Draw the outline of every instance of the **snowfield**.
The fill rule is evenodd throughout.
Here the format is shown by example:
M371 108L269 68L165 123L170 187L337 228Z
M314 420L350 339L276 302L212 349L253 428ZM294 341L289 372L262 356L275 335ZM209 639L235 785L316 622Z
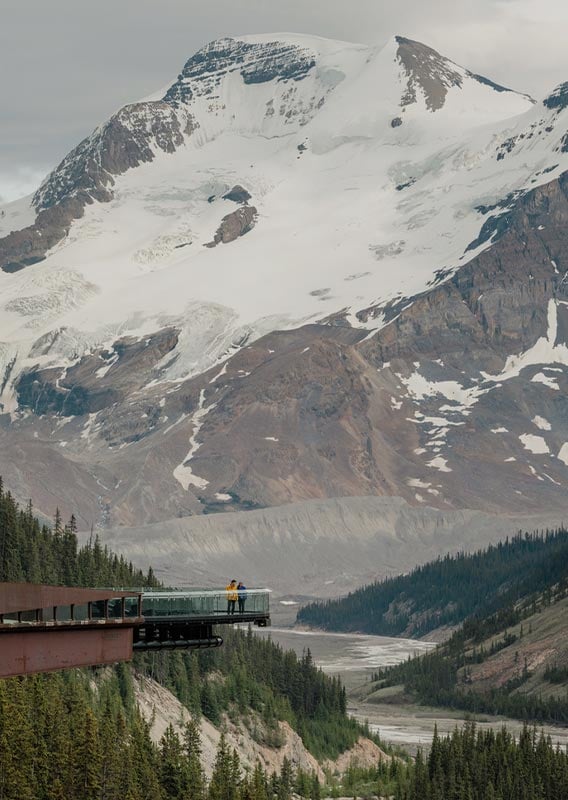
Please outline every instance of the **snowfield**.
M251 53L273 49L281 69L305 70L299 77L259 79L233 67L192 72L170 89L193 121L192 131L171 154L155 147L153 160L114 177L111 202L93 202L44 261L14 273L0 272L0 377L9 371L0 399L6 410L15 410L12 383L30 365L69 367L85 354L127 336L141 337L170 325L181 330L176 352L162 378L175 382L204 371L244 343L271 331L342 315L353 325L375 330L384 324L384 305L423 292L491 243L491 236L468 251L487 217L504 209L485 210L510 196L551 180L568 167L568 154L559 151L568 113L494 86L439 56L425 56L438 81L438 95L431 97L401 59L395 38L383 50L289 34L223 40L223 48L248 47ZM257 213L253 229L233 241L208 247L224 218L241 206L222 196L235 186L244 186ZM550 338L534 352L509 364L500 381L537 359L568 364L565 354ZM5 206L0 222L0 237L29 223L34 216L29 199ZM465 407L476 402L479 390L450 386L426 387L417 380L408 387L410 392L438 392ZM183 484L194 481L190 468L180 463L178 479ZM429 465L444 471L445 460L437 457Z

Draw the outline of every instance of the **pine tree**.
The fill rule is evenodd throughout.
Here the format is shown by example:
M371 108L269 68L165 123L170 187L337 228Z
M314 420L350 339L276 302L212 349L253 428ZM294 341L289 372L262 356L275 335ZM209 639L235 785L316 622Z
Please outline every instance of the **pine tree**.
M17 679L13 679L0 683L0 800L35 800L33 738L32 722L29 705L26 701L25 682Z
M290 800L293 784L293 772L291 763L287 757L284 757L278 783L277 800Z
M165 797L172 800L177 800L181 797L187 785L187 765L183 756L183 752L180 740L171 723L167 728L160 742L160 782L165 794Z
M94 712L89 708L85 708L83 724L79 728L79 736L73 749L74 773L74 785L76 789L76 796L84 800L99 800L101 785L102 752L100 744L98 724Z
M237 783L232 755L227 744L226 737L222 732L219 742L213 771L209 787L208 796L209 800L235 800L237 792Z
M201 764L201 741L199 727L193 718L186 726L184 732L184 748L187 761L187 787L188 797L192 800L204 800L206 787L204 773Z

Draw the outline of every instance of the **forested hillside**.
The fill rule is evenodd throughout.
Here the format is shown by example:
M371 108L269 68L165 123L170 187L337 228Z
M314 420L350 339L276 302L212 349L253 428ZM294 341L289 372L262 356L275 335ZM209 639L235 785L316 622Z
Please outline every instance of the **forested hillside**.
M538 735L535 730L525 728L517 743L512 735L503 729L496 733L492 731L476 731L475 725L467 723L462 730L442 739L435 736L428 756L425 760L419 752L408 793L401 796L409 800L557 800L568 796L568 761L566 753L553 747L550 740Z
M527 729L518 744L506 733L477 733L472 725L443 740L436 737L427 759L420 753L415 764L399 759L383 760L368 769L352 763L344 776L328 775L328 787L321 786L317 775L294 769L286 758L279 773L270 775L259 765L248 771L242 765L222 734L209 781L203 772L198 721L201 715L220 725L228 712L267 746L279 747L279 720L287 720L317 757L332 756L349 747L361 735L361 728L346 716L345 692L339 681L327 677L313 666L309 651L301 658L251 634L233 631L219 651L141 655L132 666L122 664L113 669L80 670L0 681L0 800L252 800L289 800L294 795L313 800L326 796L387 796L397 800L441 800L554 800L568 796L568 757ZM62 582L139 584L156 581L99 547L97 540L79 550L72 521L64 527L57 517L53 531L38 525L30 506L22 512L7 493L0 492L0 568L4 577ZM143 720L135 701L133 675L152 677L173 691L193 714L193 720L179 732L169 725L158 744L152 741L149 724ZM551 606L559 598L550 595Z
M317 759L335 758L342 752L352 747L361 735L361 726L346 715L345 691L339 680L327 676L314 666L309 650L299 659L293 651L286 651L271 641L249 633L223 628L224 645L218 649L197 653L150 654L137 656L135 666L140 673L154 678L173 692L192 710L203 714L215 724L219 724L226 710L232 710L252 728L253 734L269 745L279 745L278 720L285 720L299 733L305 745ZM257 727L256 718L263 723Z
M280 776L267 776L260 767L248 776L240 767L238 755L229 750L222 738L212 777L208 787L201 767L199 734L196 723L188 724L180 737L170 726L157 746L150 739L149 727L141 718L133 701L130 667L118 667L113 677L95 681L87 671L78 670L17 680L0 681L0 797L4 800L170 800L264 800L269 797L287 800L298 777L308 786L307 797L317 793L312 776L294 776L288 763Z
M453 560L462 565L465 561L486 567L488 562L496 563L496 554L508 551L514 554L519 573L502 582L503 569L495 569L489 584L492 589L485 601L477 602L477 612L470 615L449 638L434 651L379 671L365 695L373 702L412 702L449 707L476 713L502 714L530 721L568 724L568 572L566 531L560 531L544 536L518 537L511 543L497 548L470 558L459 557ZM485 569L476 572L479 576L478 597L483 593ZM423 573L435 573L442 564L438 562L423 569ZM440 595L446 591L441 584Z
M565 564L558 555L558 564L549 563L550 575L547 581L544 575L531 582L530 573L525 576L525 585L546 586L513 602L506 603L496 612L487 616L473 615L443 644L435 651L377 673L371 696L376 702L389 696L391 702L412 700L431 705L441 705L477 713L502 714L536 722L568 723L568 583Z
M203 787L203 776L196 778L195 731L182 739L170 730L158 748L151 743L148 727L135 707L132 675L152 677L173 692L198 720L201 715L221 726L226 713L241 721L263 745L279 747L279 721L284 720L301 735L306 747L318 758L333 758L353 745L364 731L359 724L347 717L345 693L339 681L328 677L313 665L309 651L300 659L269 641L238 630L223 631L224 645L218 651L139 654L132 665L118 665L109 679L108 670L82 670L0 682L0 800L50 800L104 798L150 799L200 797L198 789L188 790L188 770ZM0 579L72 585L104 585L137 586L158 585L151 569L147 575L99 545L98 538L79 549L73 518L65 525L56 513L53 530L37 522L31 504L22 510L0 485ZM218 757L231 760L230 774L213 777L208 793L210 800L221 800L237 782L243 798L262 799L269 780L262 770L249 778L257 784L254 792L240 772L236 756L225 750ZM289 796L293 785L289 764L281 783L272 780L281 800ZM293 776L306 794L316 793L313 775ZM43 777L38 784L34 777L40 772Z
M329 630L356 631L373 634L420 637L440 627L458 625L471 615L486 616L533 593L544 591L550 586L563 581L568 577L568 531L562 529L551 532L518 535L507 541L470 555L462 553L445 557L417 568L409 574L387 579L362 588L343 598L305 605L296 616L299 623Z

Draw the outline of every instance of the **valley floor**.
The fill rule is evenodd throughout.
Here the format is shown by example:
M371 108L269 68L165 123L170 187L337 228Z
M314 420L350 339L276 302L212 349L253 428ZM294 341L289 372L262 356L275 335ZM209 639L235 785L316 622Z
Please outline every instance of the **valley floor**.
M286 649L292 649L300 654L309 647L316 664L329 674L339 674L348 690L348 709L351 715L362 722L368 721L372 731L378 733L383 741L403 747L414 755L420 745L428 747L436 724L440 734L446 734L464 722L467 717L462 712L415 705L398 705L382 703L369 703L358 699L361 689L369 679L372 672L380 667L400 662L417 652L425 652L433 648L434 644L421 640L403 639L390 637L332 633L313 630L305 631L288 628L271 628L260 631L260 635L269 636ZM505 725L516 734L522 730L523 722L499 716L479 715L475 718L481 728L500 728ZM543 731L550 736L554 744L558 743L563 747L568 746L568 728L545 724Z

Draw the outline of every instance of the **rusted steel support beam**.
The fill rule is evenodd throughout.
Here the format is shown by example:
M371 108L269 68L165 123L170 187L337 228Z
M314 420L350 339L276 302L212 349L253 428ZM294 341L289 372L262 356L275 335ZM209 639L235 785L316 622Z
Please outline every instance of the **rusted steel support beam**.
M15 632L3 635L0 640L0 678L78 667L105 664L130 660L133 652L133 628L102 626L100 629L73 629L63 630L53 629L21 633Z

